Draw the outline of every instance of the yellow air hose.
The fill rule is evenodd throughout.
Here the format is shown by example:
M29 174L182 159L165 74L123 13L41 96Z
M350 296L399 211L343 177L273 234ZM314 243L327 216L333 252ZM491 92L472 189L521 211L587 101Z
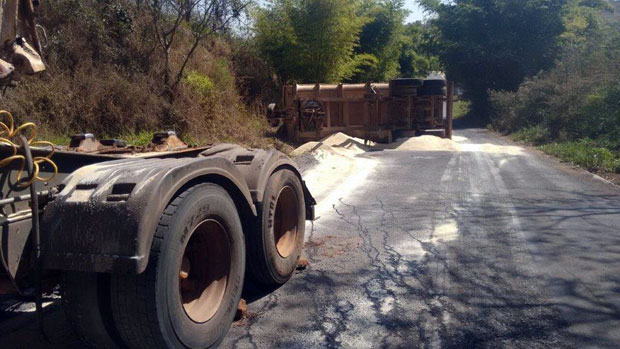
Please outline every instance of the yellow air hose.
M0 160L0 168L7 166L15 161L20 161L19 169L17 173L16 185L23 187L27 187L36 181L40 181L44 182L52 180L58 174L58 167L51 159L55 151L55 145L47 141L35 141L37 133L37 127L34 123L30 122L25 123L15 129L14 120L12 114L4 110L0 110L0 119L7 118L9 126L4 122L0 120L0 144L9 145L12 149L12 155L4 159ZM33 158L34 171L32 176L26 180L22 178L27 159L22 155L17 154L19 146L12 141L26 129L30 129L30 134L27 138L28 144L34 147L50 147L51 149L48 155L44 157L41 156ZM39 177L40 167L41 163L47 163L51 165L53 169L53 174L47 177Z

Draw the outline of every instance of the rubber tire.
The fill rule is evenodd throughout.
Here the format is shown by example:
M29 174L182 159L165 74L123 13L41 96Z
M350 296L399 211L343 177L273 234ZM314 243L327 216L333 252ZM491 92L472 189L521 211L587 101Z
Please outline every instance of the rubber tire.
M447 95L447 91L446 88L432 87L425 87L418 89L418 96L443 96Z
M416 87L392 87L391 91L391 95L394 97L414 97L418 95L418 88Z
M217 347L225 337L234 318L243 287L246 255L244 237L238 212L232 199L222 187L214 184L207 183L197 185L188 189L182 193L169 204L162 215L154 236L147 268L141 275L113 275L111 280L112 300L112 310L118 331L126 344L133 348L208 348ZM190 238L189 232L206 219L215 219L226 228L231 252L231 269L228 282L220 308L211 319L203 323L193 322L185 312L181 303L178 284L180 264L185 247Z
M395 79L391 81L391 85L393 88L404 87L420 87L423 85L424 81L423 79L409 78L401 78L399 79Z
M442 79L426 79L428 80L424 80L423 85L424 87L431 88L440 88L447 87L447 81Z
M114 325L110 304L110 275L87 272L66 272L62 274L61 282L62 302L65 313L77 337L86 345L93 348L120 348L124 346Z
M295 173L287 169L283 169L273 173L270 177L264 192L264 198L262 203L258 205L259 214L253 229L247 237L248 241L248 273L252 280L262 285L277 286L286 283L293 274L297 266L297 262L303 248L305 229L305 200L301 181ZM268 219L275 216L277 196L284 186L290 186L296 194L298 205L298 229L295 244L295 250L286 258L281 257L277 250L274 239L273 220Z

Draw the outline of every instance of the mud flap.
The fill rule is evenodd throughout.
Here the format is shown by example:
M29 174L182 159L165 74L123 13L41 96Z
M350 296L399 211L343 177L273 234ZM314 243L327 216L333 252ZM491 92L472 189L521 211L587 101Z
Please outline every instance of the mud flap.
M315 206L317 203L316 201L311 194L305 183L305 181L302 181L302 184L304 195L306 206L306 220L313 221L315 220Z

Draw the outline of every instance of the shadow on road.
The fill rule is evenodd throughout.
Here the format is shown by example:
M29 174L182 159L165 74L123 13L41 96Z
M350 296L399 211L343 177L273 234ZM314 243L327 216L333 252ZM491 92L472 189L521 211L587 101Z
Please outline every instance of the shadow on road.
M542 174L523 169L522 177L503 177L509 192L494 189L498 184L489 177L473 178L487 163L474 161L484 155L463 153L458 155L442 154L463 159L455 168L468 175L451 177L449 187L434 187L425 182L406 191L390 191L380 187L362 197L344 199L334 207L335 219L324 224L323 230L334 231L334 238L310 231L306 252L311 264L309 270L295 277L278 292L267 294L255 305L261 316L248 322L232 344L251 343L259 336L249 328L254 324L267 325L275 315L296 317L295 321L278 320L281 335L272 338L274 347L298 346L308 334L314 334L323 341L316 346L334 347L349 343L342 340L370 336L373 346L390 347L424 344L446 347L490 347L505 346L528 347L616 347L620 333L620 228L620 192L612 188L598 191L596 182L576 186L562 185L560 174L552 171L546 180L555 180L557 185L537 181ZM445 240L434 236L438 226L449 220L456 221L457 237ZM398 183L394 163L402 161L404 154L383 154L389 161L385 163ZM415 205L407 202L412 192L417 194ZM333 244L344 245L342 255ZM383 178L376 178L377 183L388 185ZM352 240L360 242L347 250ZM292 300L285 295L301 295Z

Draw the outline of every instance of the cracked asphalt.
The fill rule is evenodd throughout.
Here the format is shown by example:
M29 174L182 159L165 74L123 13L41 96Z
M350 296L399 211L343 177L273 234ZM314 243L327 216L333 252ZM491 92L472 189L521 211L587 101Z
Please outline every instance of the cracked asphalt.
M484 130L458 130L457 135L470 151L454 152L389 151L365 153L359 157L378 161L364 181L345 197L340 198L313 223L307 225L305 254L311 265L278 290L249 299L249 318L234 324L222 347L246 348L383 347L418 347L439 348L462 347L619 347L620 340L620 188L532 150L501 152L504 146L514 145Z
M288 283L276 290L259 290L248 284L244 296L248 301L248 317L233 324L222 348L332 348L421 347L426 348L479 347L555 348L616 347L620 346L620 188L535 151L502 151L503 147L514 145L489 132L477 129L465 129L455 133L468 151L454 152L384 151L367 153L357 156L366 172L342 190L342 186L322 194L318 220L306 226L305 255L310 263L308 269L296 273ZM60 306L52 304L46 315L46 330L54 345L46 344L34 326L34 314L29 304L18 307L23 313L0 312L0 348L80 347L67 331Z

